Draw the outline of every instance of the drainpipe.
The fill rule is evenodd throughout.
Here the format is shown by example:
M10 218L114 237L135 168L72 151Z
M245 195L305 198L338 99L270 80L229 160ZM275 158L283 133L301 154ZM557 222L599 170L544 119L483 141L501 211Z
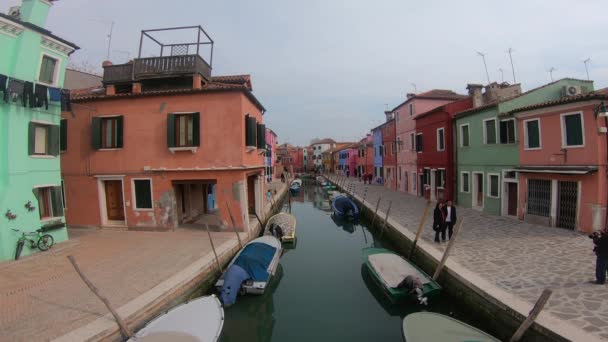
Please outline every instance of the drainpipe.
M605 223L604 230L607 230L608 228L608 206L605 210ZM608 133L604 133L606 138L606 144L605 148L606 150L606 161L608 165ZM608 127L608 117L604 117L605 127ZM608 169L605 171L606 175L607 177L608 175ZM607 195L607 201L608 199L608 193Z

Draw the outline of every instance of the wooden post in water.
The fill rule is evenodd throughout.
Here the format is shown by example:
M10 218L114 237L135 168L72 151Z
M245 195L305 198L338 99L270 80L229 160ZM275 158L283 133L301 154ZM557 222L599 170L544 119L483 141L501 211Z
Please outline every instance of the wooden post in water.
M436 281L446 262L450 252L455 242L457 236L460 230L464 220L461 216L457 222L452 236L449 241L448 245L436 270L432 278L435 282Z
M131 338L133 335L126 324L118 314L113 308L107 298L101 294L99 290L95 286L86 276L80 269L76 261L72 255L68 255L67 257L78 274L83 281L92 292L103 302L106 307L110 312L119 325L120 331L124 338Z
M511 342L515 342L519 341L527 330L533 323L542 310L552 294L552 290L548 289L545 289L533 307L528 316L520 326L512 337L509 341Z
M427 215L431 206L431 201L427 201L427 204L424 211L418 227L416 235L409 253L408 259L412 259L416 246L423 229L426 218Z
M389 205L386 213L382 228L381 228L380 232L380 236L384 235L383 234L383 232L387 225L387 222L392 205L392 201L389 201Z
M381 201L381 197L379 197L377 203L374 214L372 221L372 223L370 227L372 227L373 228L376 218L379 207L380 201Z
M228 209L233 229L237 237L240 248L242 249L243 246L241 241L240 236L237 231L236 228L235 220L233 216L232 212L228 203L228 201L226 201L226 205Z
M221 272L219 273L224 273L223 272L220 261L215 249L211 234L209 229L208 224L205 224L206 231L207 231L210 242L215 258L218 268L218 270Z
M368 189L369 188L365 187L364 192L362 199L362 204L365 205L365 201L367 194Z

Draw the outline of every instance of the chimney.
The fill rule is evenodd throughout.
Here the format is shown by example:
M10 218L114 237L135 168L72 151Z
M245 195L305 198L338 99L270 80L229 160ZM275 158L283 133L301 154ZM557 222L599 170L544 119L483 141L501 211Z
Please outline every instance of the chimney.
M54 0L22 0L22 3L20 11L20 18L21 20L44 28L46 23L47 17Z
M468 94L471 96L473 104L473 108L476 108L482 105L483 105L482 92L483 85L479 84L468 84L467 86Z
M386 120L387 122L393 119L394 117L394 113L390 111L385 111L384 114L385 112Z
M102 62L102 67L112 66L114 64L111 61L107 60Z
M411 93L407 93L406 95L407 99L409 99L415 96L417 94Z

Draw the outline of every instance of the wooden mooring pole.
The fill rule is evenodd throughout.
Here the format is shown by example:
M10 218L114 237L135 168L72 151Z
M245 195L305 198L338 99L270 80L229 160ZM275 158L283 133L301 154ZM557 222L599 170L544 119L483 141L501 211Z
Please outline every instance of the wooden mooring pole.
M205 224L206 231L207 231L210 242L215 258L218 268L218 270L221 272L219 273L224 273L223 272L219 258L216 252L216 250L214 246L208 225L209 224Z
M453 246L455 242L457 236L460 230L464 220L461 216L458 220L452 236L449 241L448 245L436 270L432 278L435 282L436 281L445 264Z
M549 289L545 289L533 307L528 316L520 326L515 333L508 342L515 342L519 341L527 330L533 323L544 307L548 301L553 291Z
M106 297L102 295L98 289L95 286L86 276L80 269L76 261L72 255L66 256L80 277L87 286L104 304L113 316L116 321L119 325L120 331L124 338L131 338L133 335L126 324L114 309Z
M380 203L381 199L381 197L379 197L377 203L374 214L372 221L372 223L370 227L372 227L373 228L376 218Z
M364 193L362 198L362 202L363 206L365 204L365 200L367 195L368 188L366 187L365 186Z
M228 209L233 229L237 237L240 248L244 247L243 246L241 241L240 236L237 231L234 217L230 208L230 207L227 200L226 203L226 205Z
M387 210L383 224L380 231L380 238L383 234L384 230L385 229L387 225L387 221L389 216L392 205L392 201L389 201L389 205Z
M418 227L416 235L409 253L408 259L412 259L414 252L416 248L417 242L418 241L423 229L426 218L427 215L431 206L431 201L427 201L427 204L424 211Z

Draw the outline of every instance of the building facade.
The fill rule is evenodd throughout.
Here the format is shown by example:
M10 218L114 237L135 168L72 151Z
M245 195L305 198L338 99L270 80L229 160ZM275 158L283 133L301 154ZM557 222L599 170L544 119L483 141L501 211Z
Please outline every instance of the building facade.
M266 142L265 163L265 173L267 181L271 181L274 179L276 170L275 168L276 162L276 158L277 136L275 132L269 128L266 128L265 137Z
M336 142L332 139L327 138L318 141L310 145L312 147L313 153L312 157L314 162L314 167L318 169L323 168L323 162L322 153L336 146Z
M65 225L62 183L60 168L60 155L65 143L61 138L65 129L60 117L61 109L60 91L63 86L69 55L79 48L75 45L54 35L44 28L50 10L54 5L52 1L38 0L26 0L9 15L0 14L0 49L2 53L0 60L0 93L6 100L0 99L0 160L0 208L3 220L0 231L0 260L14 259L17 242L23 232L33 232L39 229L53 236L55 243L69 239ZM26 243L21 254L26 255L37 252ZM16 232L11 229L21 230Z
M384 171L383 173L384 185L388 188L393 189L397 189L397 164L396 131L396 122L392 112L385 112L387 121L381 126L382 135L383 155L382 154Z
M344 147L337 151L337 153L339 160L339 170L341 175L353 177L358 177L356 165L357 155L358 150L352 144Z
M356 161L357 173L359 177L364 175L373 174L374 170L374 150L372 138L372 134L367 134L366 137L360 140L357 146L357 156Z
M374 164L373 181L378 184L383 184L383 177L384 173L383 164L383 140L382 135L383 133L380 126L372 129L372 140L374 152Z

